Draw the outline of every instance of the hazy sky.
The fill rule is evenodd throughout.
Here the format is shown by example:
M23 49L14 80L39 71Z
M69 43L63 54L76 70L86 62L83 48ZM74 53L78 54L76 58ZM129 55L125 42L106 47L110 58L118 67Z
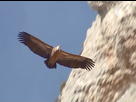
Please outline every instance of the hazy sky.
M75 54L79 54L82 49L82 44L85 40L86 34L87 29L91 26L92 21L94 21L97 13L93 11L89 6L86 1L81 1L77 2L71 1L56 2L52 1L51 2L47 1L42 2L40 1L35 2L27 1L15 2L5 1L7 2L0 1L0 102L54 102L55 98L57 98L59 94L59 88L62 82L67 80L72 69L58 65L57 64L57 69L48 69L44 63L45 59L35 54L27 47L18 41L17 36L20 31L25 31L31 34L40 39L46 43L53 46L62 45L61 49L67 52Z

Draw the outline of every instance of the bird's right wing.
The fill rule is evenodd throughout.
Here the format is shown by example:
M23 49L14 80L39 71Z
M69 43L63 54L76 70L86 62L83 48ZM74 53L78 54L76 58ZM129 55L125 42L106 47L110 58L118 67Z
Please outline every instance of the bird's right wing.
M88 70L92 69L94 66L94 61L91 59L81 56L68 53L61 50L60 49L61 53L60 51L61 55L62 56L58 59L57 63L64 66L72 68L80 68Z
M18 34L18 38L20 42L24 44L28 47L29 47L29 49L35 53L36 54L37 54L42 57L47 58L49 57L49 53L50 54L53 47L43 42L37 38L31 35L26 32L21 32Z

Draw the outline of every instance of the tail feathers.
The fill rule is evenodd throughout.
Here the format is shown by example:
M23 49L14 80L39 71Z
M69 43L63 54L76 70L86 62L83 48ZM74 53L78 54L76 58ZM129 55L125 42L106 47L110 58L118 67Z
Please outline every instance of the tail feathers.
M52 68L56 69L57 66L56 63L52 66L48 65L48 60L45 60L44 62L49 69L54 69Z

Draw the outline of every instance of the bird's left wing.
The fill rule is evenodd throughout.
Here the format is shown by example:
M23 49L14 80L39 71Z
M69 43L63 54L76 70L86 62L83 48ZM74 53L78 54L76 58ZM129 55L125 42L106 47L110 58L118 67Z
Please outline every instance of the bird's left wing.
M58 60L57 62L58 64L72 68L80 68L88 70L92 69L94 66L94 61L91 59L81 56L68 53L61 50L60 49L61 56Z
M29 46L29 49L35 53L36 54L37 54L42 57L47 58L49 57L49 53L50 54L53 47L43 42L37 38L31 35L26 32L21 32L18 34L18 38L21 43L24 43L28 48Z

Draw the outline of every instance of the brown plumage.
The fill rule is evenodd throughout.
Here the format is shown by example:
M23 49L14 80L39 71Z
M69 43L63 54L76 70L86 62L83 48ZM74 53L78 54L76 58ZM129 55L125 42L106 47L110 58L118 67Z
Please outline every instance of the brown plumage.
M44 62L48 68L52 69L57 67L56 63L57 63L64 66L71 68L80 68L88 70L92 69L94 67L94 63L93 60L82 56L72 54L65 52L60 49L61 46L53 47L43 42L37 38L31 35L26 32L21 32L18 34L18 38L20 42L25 44L25 45L29 47L29 49L40 56L44 58L48 58Z

